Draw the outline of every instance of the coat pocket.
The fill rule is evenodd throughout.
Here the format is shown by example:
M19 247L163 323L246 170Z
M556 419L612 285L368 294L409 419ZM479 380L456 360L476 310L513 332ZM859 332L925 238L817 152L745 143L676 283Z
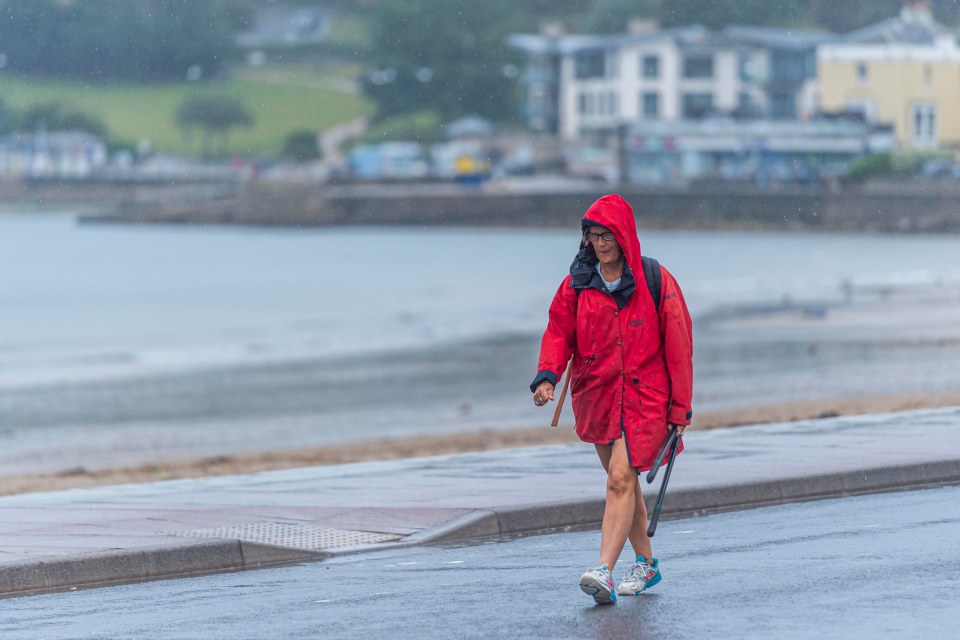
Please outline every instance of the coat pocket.
M669 381L665 374L654 372L633 379L639 398L641 414L650 419L656 420L662 414L665 419L670 397Z
M582 407L589 376L589 372L596 358L594 354L584 358L583 363L576 375L571 384L572 406L576 419L581 415L580 410Z

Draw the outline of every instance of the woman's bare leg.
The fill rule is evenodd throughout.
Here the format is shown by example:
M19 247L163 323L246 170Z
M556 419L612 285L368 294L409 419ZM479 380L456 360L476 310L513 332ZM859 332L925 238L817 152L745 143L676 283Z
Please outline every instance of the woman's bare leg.
M633 525L629 535L629 539L633 548L635 555L645 557L648 561L652 561L652 545L651 540L647 534L647 527L648 515L639 482L637 482L636 501Z
M646 511L643 503L636 471L630 464L623 439L619 439L610 445L595 445L601 462L608 475L605 508L602 527L600 562L607 564L612 571L629 536L636 552L649 558L650 542L645 533Z

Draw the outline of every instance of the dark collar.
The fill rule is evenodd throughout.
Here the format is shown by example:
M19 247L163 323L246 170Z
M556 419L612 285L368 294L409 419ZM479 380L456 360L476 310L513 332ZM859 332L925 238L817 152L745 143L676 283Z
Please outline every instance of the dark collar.
M626 305L636 286L634 277L628 265L624 263L623 271L619 285L612 292L608 291L596 267L599 261L594 252L588 247L584 247L578 253L570 267L571 279L571 286L578 291L589 288L596 289L613 297L619 309L623 309Z

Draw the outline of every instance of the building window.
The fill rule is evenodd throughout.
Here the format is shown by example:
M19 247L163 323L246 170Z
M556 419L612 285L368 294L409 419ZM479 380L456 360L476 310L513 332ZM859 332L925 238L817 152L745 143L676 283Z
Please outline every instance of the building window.
M578 108L579 114L584 115L587 113L587 96L585 92L580 92L578 98Z
M610 115L615 117L619 117L619 95L617 92L611 91L608 96L608 100Z
M644 119L657 119L659 116L659 94L655 92L643 92L641 95L641 114Z
M796 119L797 115L796 104L796 96L793 91L785 90L776 90L770 92L770 114L771 118L781 120L789 120Z
M868 79L868 69L866 63L857 63L856 71L857 77L858 82L865 83Z
M936 124L936 105L929 103L917 103L913 105L913 137L915 146L929 148L937 146Z
M713 111L713 95L709 93L689 93L682 96L682 117L685 119L690 119L694 120L703 119Z
M644 55L642 58L642 78L655 79L659 78L660 73L659 70L659 57L655 55Z
M695 55L685 57L683 64L683 77L695 79L709 78L713 78L714 68L713 57L709 55Z
M575 77L579 79L602 78L605 74L605 52L599 49L578 52L574 57L575 67Z

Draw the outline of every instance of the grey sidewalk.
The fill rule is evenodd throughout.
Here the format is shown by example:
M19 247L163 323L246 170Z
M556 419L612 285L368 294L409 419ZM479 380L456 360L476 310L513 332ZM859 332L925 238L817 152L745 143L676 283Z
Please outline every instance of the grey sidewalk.
M602 515L604 476L591 445L571 445L310 468L265 473L0 497L0 595L24 594L71 587L264 566L386 547L598 523ZM960 482L960 408L943 409L688 433L686 452L679 457L663 513L676 515L938 483Z

